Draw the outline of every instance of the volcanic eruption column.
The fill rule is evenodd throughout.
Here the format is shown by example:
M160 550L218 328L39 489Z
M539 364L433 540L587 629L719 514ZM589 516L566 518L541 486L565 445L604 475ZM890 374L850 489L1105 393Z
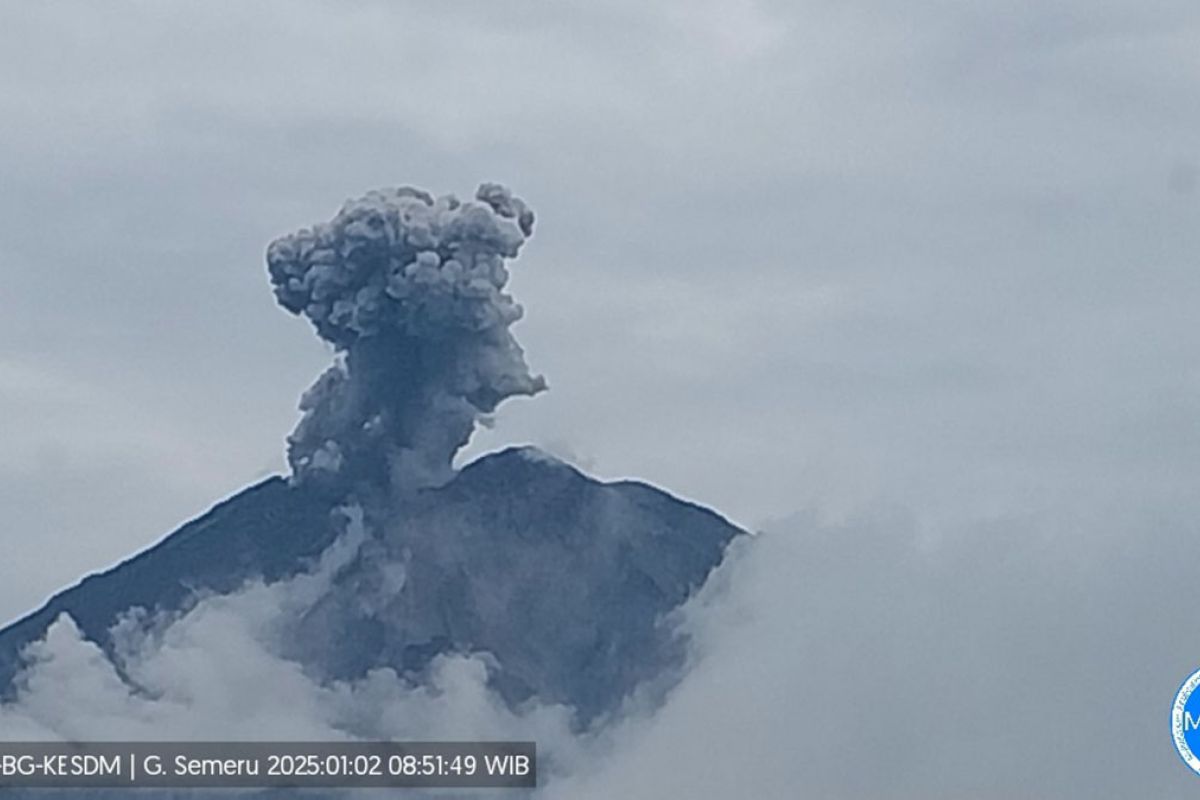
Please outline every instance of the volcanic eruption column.
M267 250L267 263L276 298L287 311L307 317L320 336L335 347L336 361L301 398L302 419L288 439L288 457L294 480L345 494L357 488L407 490L443 483L452 475L452 455L467 442L477 420L509 396L534 395L546 388L544 379L531 373L510 328L523 311L504 290L508 275L504 260L515 256L532 231L534 216L525 204L500 185L482 184L471 202L462 203L452 195L437 198L412 187L376 191L346 203L333 220L275 240Z

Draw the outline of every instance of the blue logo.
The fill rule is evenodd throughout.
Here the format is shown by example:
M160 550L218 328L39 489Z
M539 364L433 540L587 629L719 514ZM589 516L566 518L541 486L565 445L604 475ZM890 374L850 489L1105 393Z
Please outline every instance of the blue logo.
M1176 749L1183 760L1195 773L1200 774L1200 691L1196 691L1200 684L1200 669L1187 678L1177 692L1172 708L1172 736Z

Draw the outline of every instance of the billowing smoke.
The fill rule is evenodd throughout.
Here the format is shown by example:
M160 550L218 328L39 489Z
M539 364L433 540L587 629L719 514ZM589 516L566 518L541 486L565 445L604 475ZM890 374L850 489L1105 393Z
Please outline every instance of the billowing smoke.
M319 335L334 346L339 358L301 398L303 418L289 438L288 456L295 480L342 488L361 486L409 488L442 483L450 476L453 454L469 440L476 421L508 397L535 394L546 388L543 378L531 374L510 328L523 311L504 290L508 277L504 259L514 258L532 231L534 216L527 206L501 185L482 184L474 202L463 203L451 195L438 198L412 187L376 191L346 203L333 220L278 239L268 247L267 260L276 297L285 310L308 317Z

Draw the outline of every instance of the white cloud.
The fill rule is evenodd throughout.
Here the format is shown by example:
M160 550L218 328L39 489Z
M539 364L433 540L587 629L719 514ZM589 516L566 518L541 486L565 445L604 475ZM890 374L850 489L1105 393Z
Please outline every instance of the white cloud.
M866 515L836 527L798 516L749 543L689 613L700 653L698 663L660 711L612 736L617 750L585 776L551 788L552 797L722 800L748 796L811 798L1095 797L1188 797L1196 779L1177 760L1170 740L1167 711L1177 684L1196 667L1200 622L1177 603L1200 550L1189 519L1128 510L1054 519L1009 519L958 530L953 538L932 543L913 517L893 512Z
M544 796L569 800L615 797L720 800L751 794L805 798L1096 797L1186 797L1195 779L1175 761L1164 711L1179 680L1194 669L1200 622L1179 605L1200 548L1188 516L1097 500L1092 510L981 521L945 536L902 509L876 510L836 525L798 515L741 544L680 616L693 641L692 667L659 709L634 704L597 733L573 735L566 708L534 705L511 711L487 687L487 656L443 657L424 686L412 686L385 669L356 681L320 684L276 652L278 632L325 589L320 572L275 586L251 585L231 596L205 599L190 613L141 635L124 630L121 663L142 691L132 693L103 655L63 619L29 653L33 661L18 703L0 709L0 732L11 738L52 735L85 738L533 738L552 767L542 778ZM340 561L335 550L326 558L326 570Z
M321 682L312 677L302 663L281 656L290 625L328 591L333 575L353 557L365 534L357 516L347 532L330 547L311 571L272 585L252 582L232 594L203 597L184 613L152 618L136 609L113 628L115 657L112 661L97 645L83 638L70 616L62 616L25 652L26 668L18 677L16 700L0 706L0 739L260 741L506 739L540 741L549 776L578 761L589 740L572 736L569 708L531 703L513 711L488 686L488 654L442 655L431 665L426 683L415 685L388 668L376 669L356 681Z

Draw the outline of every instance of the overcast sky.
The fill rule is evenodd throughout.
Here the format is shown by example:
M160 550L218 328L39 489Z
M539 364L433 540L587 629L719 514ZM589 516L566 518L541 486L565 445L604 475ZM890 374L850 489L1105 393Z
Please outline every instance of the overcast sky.
M528 313L515 332L552 391L534 400L510 402L474 450L533 440L604 476L638 475L751 524L807 508L834 515L878 500L901 503L934 522L1132 493L1149 502L1193 502L1200 443L1194 317L1199 297L1200 11L1193 2L803 3L689 2L321 3L23 3L6 9L0 35L0 271L0 500L6 561L0 617L18 614L73 577L138 549L257 477L279 470L298 395L330 358L306 324L278 310L266 285L263 248L274 236L331 216L344 199L376 186L406 182L467 196L481 179L507 182L539 212L536 235L514 267L513 291Z
M1200 664L1200 623L1175 611L1200 548L1200 369L1195 321L1200 298L1200 6L1192 0L883 3L716 0L501 2L210 2L8 3L0 22L0 619L16 617L80 576L133 553L252 481L280 470L299 395L331 358L306 323L279 310L269 290L262 255L271 238L332 216L343 201L373 187L408 183L468 197L481 180L506 182L539 213L535 235L513 267L512 291L528 313L514 331L550 392L507 404L470 453L532 441L603 477L637 476L776 534L730 601L730 631L630 756L617 778L673 796L707 796L732 775L688 772L720 751L753 764L762 741L793 741L758 786L782 798L803 778L818 796L988 796L981 785L1062 798L1087 783L1087 796L1188 796L1195 785L1170 752L1165 713L1177 683ZM910 739L861 731L838 702L879 677L864 665L881 664L892 684L881 712L914 717ZM1067 747L1057 721L1074 716L1073 691L1113 703L1086 707L1096 737ZM1004 711L983 739L962 734L979 702ZM869 765L846 749L868 741L884 753ZM726 737L681 735L727 725ZM606 778L596 796L617 796Z
M1161 514L1191 537L1200 507L1200 373L1195 322L1200 293L1200 8L1193 0L870 3L712 1L290 3L18 3L0 12L0 543L0 618L15 617L74 579L136 551L250 482L283 468L283 439L297 420L296 399L331 358L310 329L275 306L262 257L271 238L331 216L345 199L374 187L407 183L467 197L481 180L506 182L539 213L535 235L513 267L512 292L527 310L515 333L552 390L505 406L471 451L533 441L603 477L639 476L753 526L804 511L834 525L869 508L901 508L923 542L996 521L1120 518L1130 524L1110 534L1136 542ZM1087 525L1066 524L1052 534L1088 544Z

